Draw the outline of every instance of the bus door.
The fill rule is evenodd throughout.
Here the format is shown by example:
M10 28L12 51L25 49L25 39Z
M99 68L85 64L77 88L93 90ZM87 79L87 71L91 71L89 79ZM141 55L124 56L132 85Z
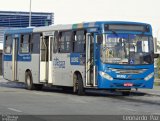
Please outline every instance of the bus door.
M52 84L52 66L53 68L52 63L52 53L53 43L52 45L53 41L53 36L49 36L49 44L48 53L49 51L48 56L49 60L48 65L48 83Z
M52 67L51 69L52 65L52 44L53 36L43 36L42 38L41 36L40 45L40 82L51 83L52 83Z
M94 38L94 35L90 34L92 33L87 33L86 36L86 86L96 86L95 71L94 56L94 40L95 42Z
M48 37L42 36L41 35L40 44L40 82L47 82L47 78L48 80L47 75L47 70L48 56L48 46L49 42L48 44L49 38Z
M18 80L17 73L17 60L18 50L17 46L18 48L18 42L19 38L18 37L14 37L13 39L12 48L12 80L14 81Z

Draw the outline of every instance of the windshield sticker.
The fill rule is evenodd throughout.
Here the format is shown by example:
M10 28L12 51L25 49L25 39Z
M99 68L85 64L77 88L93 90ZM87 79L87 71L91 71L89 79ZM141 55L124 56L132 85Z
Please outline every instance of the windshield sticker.
M130 64L134 64L134 60L131 59L130 62Z

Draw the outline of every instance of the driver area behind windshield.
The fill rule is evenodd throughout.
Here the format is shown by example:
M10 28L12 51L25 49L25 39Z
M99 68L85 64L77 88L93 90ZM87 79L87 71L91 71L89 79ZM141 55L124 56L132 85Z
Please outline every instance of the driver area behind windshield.
M148 36L137 35L129 34L131 35L125 34L106 34L104 37L103 42L101 46L101 60L105 63L123 64L149 64L153 62L152 56L153 50L153 46L152 48L153 42L153 40Z

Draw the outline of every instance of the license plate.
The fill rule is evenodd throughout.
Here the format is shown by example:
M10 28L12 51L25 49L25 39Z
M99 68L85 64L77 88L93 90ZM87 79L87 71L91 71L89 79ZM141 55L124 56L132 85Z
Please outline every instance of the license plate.
M131 83L124 83L125 88L126 87L130 87L134 85Z

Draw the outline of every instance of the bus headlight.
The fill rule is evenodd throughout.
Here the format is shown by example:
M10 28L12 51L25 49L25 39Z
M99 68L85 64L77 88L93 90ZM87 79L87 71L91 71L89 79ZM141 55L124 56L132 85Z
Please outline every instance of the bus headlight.
M100 71L99 73L101 77L105 78L111 81L114 79L109 75L107 73Z
M154 72L151 73L143 79L146 81L150 79L154 76Z

